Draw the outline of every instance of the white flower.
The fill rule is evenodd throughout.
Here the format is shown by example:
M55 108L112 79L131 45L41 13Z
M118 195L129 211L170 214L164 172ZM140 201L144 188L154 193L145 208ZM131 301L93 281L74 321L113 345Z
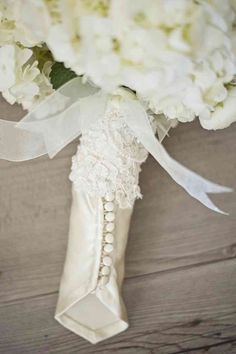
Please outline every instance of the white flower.
M46 41L56 60L64 62L65 66L71 68L79 75L84 73L80 58L81 46L81 25L80 21L82 16L92 15L96 18L97 17L106 16L108 9L109 0L89 0L85 1L81 0L71 1L69 2L66 0L53 1L54 7L49 7L52 19L52 23ZM100 46L105 44L100 42ZM56 12L56 18L53 17Z
M135 28L128 28L124 32L120 41L120 49L119 54L122 60L127 61L127 66L131 64L135 66L137 65L141 68L151 68L155 67L157 62L162 59L163 55L168 51L168 40L166 35L163 31L156 29L148 30L141 28L133 27Z
M54 57L57 61L64 62L65 66L71 68L74 70L77 68L78 57L74 45L72 45L73 40L70 37L68 32L67 32L62 24L56 24L51 27L49 34L47 38L47 44L54 56Z
M124 0L120 6L118 5L118 1L112 0L111 3L111 9L113 16L122 20L123 16L125 16L126 20L133 21L145 27L166 27L171 28L188 23L191 19L193 13L194 16L194 10L196 6L193 1L185 0L142 0L138 0L134 1Z
M82 17L80 26L82 39L81 42L79 62L81 69L86 75L92 79L94 83L108 91L113 91L120 84L121 80L120 76L122 67L121 65L119 56L114 49L113 35L112 30L112 23L110 19L90 16L87 16L83 18ZM76 71L76 67L72 69Z
M50 25L50 19L49 14L43 0L28 0L27 2L24 0L1 0L0 9L0 45L7 44L12 44L16 42L26 47L32 47L40 44L45 41Z
M14 54L14 65L12 68L12 74L15 78L14 82L2 91L2 95L8 102L12 104L16 102L20 103L31 100L39 92L38 87L34 82L35 77L41 73L37 67L37 63L27 64L28 61L32 55L32 51L28 48L23 49L17 46L12 46L12 50Z
M16 42L20 42L23 46L30 47L37 45L45 41L50 27L51 22L49 14L47 8L45 4L42 0L18 0L14 2L14 12L15 28L15 32L14 37Z
M0 45L11 44L14 42L14 30L15 26L14 24L12 11L12 7L7 5L5 0L2 0L0 4Z
M7 76L4 69L5 68L4 61L0 68L0 81L2 85L1 89L3 97L11 104L18 103L22 104L23 108L28 109L41 98L42 99L46 95L52 92L52 87L48 79L45 74L40 72L37 61L33 59L33 53L31 49L25 48L21 48L16 45L6 45L0 49L0 53L5 51L5 55L10 55L10 65L7 65ZM4 56L0 56L1 59L4 59ZM5 76L5 82L4 79L4 74Z
M236 88L234 87L229 90L227 97L222 104L216 106L214 112L212 112L210 118L208 119L203 119L199 117L202 127L206 129L222 129L227 127L232 123L236 121Z
M7 89L13 85L15 81L15 50L14 46L10 45L6 45L2 47L0 47L0 91Z
M50 62L46 62L43 67L41 72L40 72L36 75L31 83L29 81L27 85L24 84L26 89L28 89L28 91L20 101L19 103L21 103L24 109L28 109L29 110L31 109L40 102L44 100L44 98L52 94L53 90L52 84L50 82L49 74L50 74L52 63ZM28 68L30 69L32 74L32 70L33 64L32 66ZM38 63L34 62L34 66ZM19 91L21 95L23 93ZM27 78L30 79L30 77Z
M119 85L127 86L134 90L140 98L148 102L151 109L156 113L164 113L167 117L172 119L176 118L183 122L193 120L195 116L201 116L206 120L219 102L223 102L227 95L225 84L231 81L236 73L235 58L232 48L231 28L234 18L229 3L223 5L217 0L197 2L186 0L170 1L138 0L134 2L126 1L121 2L111 1L111 6L106 17L86 13L77 18L77 34L80 38L79 48L73 52L73 58L71 66L77 73L83 73L104 89L111 92Z
M120 1L114 0L31 0L27 1L2 0L0 7L0 44L4 45L19 42L25 46L41 45L45 41L56 61L61 61L79 75L83 75L104 90L113 93L119 86L128 86L155 113L164 115L170 119L177 119L182 122L193 120L197 115L201 121L211 121L213 116L212 112L216 112L228 99L229 84L236 76L236 43L234 25L236 18L236 0L174 0L124 0ZM49 80L38 71L38 65L32 58L19 69L6 71L2 85L15 80L14 84L4 94L11 100L21 101L28 107L51 90ZM6 57L2 57L2 74L4 71L4 63ZM13 61L11 53L11 66Z

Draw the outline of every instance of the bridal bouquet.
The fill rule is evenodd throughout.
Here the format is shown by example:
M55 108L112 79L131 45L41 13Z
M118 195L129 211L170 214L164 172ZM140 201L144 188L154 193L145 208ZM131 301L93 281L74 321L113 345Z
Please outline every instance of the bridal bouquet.
M168 155L161 142L171 128L179 122L190 122L197 118L204 129L219 129L227 127L236 120L236 0L230 0L57 0L0 0L0 92L10 104L19 103L29 112L19 123L0 120L0 157L12 161L21 161L47 154L52 158L73 139L80 137L80 143L76 154L73 158L70 179L73 183L73 195L67 256L61 283L55 318L63 325L72 331L95 343L125 330L128 326L125 308L120 293L124 272L124 256L130 219L134 202L141 194L138 182L141 164L150 152L172 178L191 195L209 208L222 213L209 198L207 193L227 192L231 189L208 181L180 164Z

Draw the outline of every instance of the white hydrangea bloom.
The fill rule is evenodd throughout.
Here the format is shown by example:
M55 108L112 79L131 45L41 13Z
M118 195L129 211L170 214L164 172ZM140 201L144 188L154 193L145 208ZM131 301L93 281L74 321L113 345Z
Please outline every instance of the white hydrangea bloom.
M15 50L14 46L10 45L6 45L2 47L0 47L0 91L3 91L7 89L12 86L15 82Z
M232 123L236 121L236 87L231 87L228 92L227 96L223 103L216 106L209 119L204 119L200 117L199 117L202 127L206 129L222 129L227 127Z
M28 47L32 47L40 44L45 41L49 31L51 22L49 14L46 6L44 2L40 0L18 0L14 2L14 17L16 30L15 31L15 41L20 43L24 46Z
M48 94L52 92L52 87L46 74L40 72L37 61L33 59L33 53L31 49L26 48L22 48L16 45L6 45L0 48L0 80L1 84L0 89L3 97L11 104L17 103L22 104L24 109L29 109L37 102Z
M235 16L228 1L222 3L216 0L196 2L187 0L167 1L139 0L135 2L126 1L126 9L117 6L117 2L113 1L115 9L112 13L113 17L118 19L114 22L118 29L121 50L119 54L123 57L129 55L128 65L138 66L139 73L143 71L144 75L137 75L137 72L133 71L132 80L124 83L136 91L144 99L148 101L152 110L157 113L164 113L169 119L176 118L181 121L191 121L196 115L204 119L211 117L211 113L219 102L223 102L227 96L225 85L233 79L236 72L236 63L232 45L232 29ZM140 34L140 27L145 31L145 40L141 41L142 35L135 36L136 27ZM130 43L122 49L124 45L134 33L136 47ZM119 28L119 21L122 11L128 15ZM164 40L155 39L154 34L159 29ZM124 28L128 28L126 34Z
M29 48L37 45L41 46L45 39L50 23L50 18L45 5L43 1L30 0L26 2L22 0L17 1L9 0L2 0L0 4L0 91L5 99L12 104L17 103L22 104L23 108L29 109L40 100L53 91L49 78L49 71L44 69L39 70L38 63L33 54L33 50Z
M0 45L14 43L12 42L19 43L26 47L32 47L40 44L45 41L50 25L50 17L46 7L42 0L28 0L27 2L23 0L1 0L0 9Z
M234 26L236 10L235 0L174 0L137 0L133 1L99 0L28 0L26 9L25 1L3 0L3 4L11 4L12 8L0 5L0 15L2 19L8 18L8 21L2 20L0 26L0 44L10 44L17 40L29 47L46 41L56 61L61 61L79 75L83 75L105 90L112 93L120 86L126 86L135 91L137 95L153 112L165 115L167 119L177 119L182 122L192 121L197 115L201 122L215 119L215 113L229 98L229 83L234 79L236 72L236 43ZM30 73L34 72L33 67L28 67ZM29 74L34 83L37 82ZM6 11L10 12L5 16Z
M13 10L11 6L7 6L7 2L4 0L0 2L0 45L10 44L14 42L14 32L15 26L13 18L13 14L12 10Z
M233 38L233 23L235 19L235 13L232 9L230 1L210 0L203 0L198 2L190 0L137 0L132 2L127 0L120 2L113 0L109 1L71 1L59 0L54 2L54 11L50 12L56 15L47 42L56 59L64 62L66 66L71 68L78 74L87 76L96 84L106 90L112 92L120 85L129 87L135 91L140 98L148 103L150 108L156 113L164 113L168 119L177 119L183 122L193 120L196 115L203 120L210 119L216 107L227 99L227 90L226 86L234 77L236 70L235 50Z
M84 74L84 71L80 63L81 40L80 23L81 18L90 15L98 16L98 17L107 15L109 0L74 0L69 2L66 0L55 0L49 3L50 2L46 0L44 1L48 6L51 16L52 24L46 41L56 60L64 62L65 66L71 68L79 75Z

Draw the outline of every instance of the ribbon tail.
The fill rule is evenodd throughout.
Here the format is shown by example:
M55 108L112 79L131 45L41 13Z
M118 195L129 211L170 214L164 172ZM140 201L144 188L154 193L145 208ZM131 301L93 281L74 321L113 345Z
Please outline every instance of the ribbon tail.
M227 187L216 184L202 177L196 173L190 170L173 159L167 152L160 142L156 138L151 127L148 116L145 110L139 102L134 100L122 102L123 117L126 123L133 132L136 137L156 160L176 182L181 186L194 198L210 209L219 213L227 214L216 206L210 199L206 193L215 193L232 192L232 189Z

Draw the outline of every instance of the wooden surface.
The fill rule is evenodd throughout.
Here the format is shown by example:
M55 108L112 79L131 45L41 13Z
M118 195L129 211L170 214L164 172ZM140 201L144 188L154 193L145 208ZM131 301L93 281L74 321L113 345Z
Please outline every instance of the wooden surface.
M148 159L141 174L141 185L144 198L136 203L130 233L126 256L126 275L123 292L131 327L125 332L97 345L92 345L59 325L53 318L57 299L59 282L65 257L71 198L71 187L68 177L72 155L76 149L75 141L51 161L46 157L19 164L0 160L0 354L88 354L92 353L149 354L236 354L236 193L213 196L214 200L225 210L230 211L230 216L218 215L206 209L177 186L152 158ZM204 176L225 185L236 188L236 124L227 130L216 132L204 131L197 123L180 126L171 132L171 138L165 140L165 145L173 157ZM19 109L0 102L0 118L17 119L23 114Z

